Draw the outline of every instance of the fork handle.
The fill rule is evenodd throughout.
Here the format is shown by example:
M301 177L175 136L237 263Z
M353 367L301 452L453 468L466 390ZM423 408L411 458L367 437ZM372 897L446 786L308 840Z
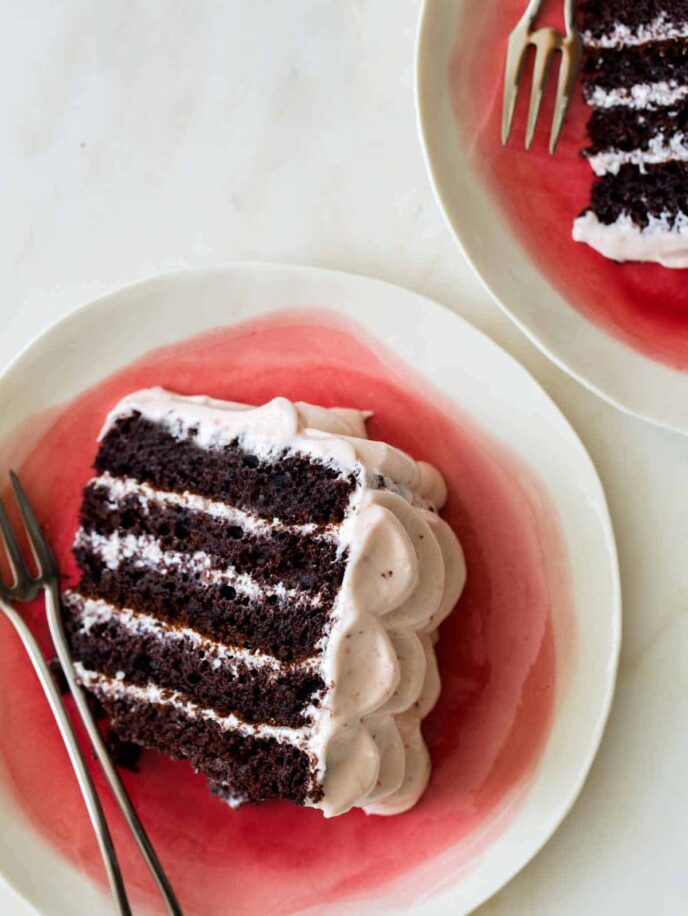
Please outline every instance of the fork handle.
M83 690L76 678L60 612L59 593L56 582L45 586L46 609L50 634L62 668L79 713L112 792L163 898L171 916L182 916L182 911L175 894L132 803L116 768L106 747Z
M118 913L122 916L131 916L131 910L128 902L121 872L108 826L86 762L58 688L41 650L27 625L11 605L0 601L0 605L18 634L27 653L52 711L75 773L99 846Z

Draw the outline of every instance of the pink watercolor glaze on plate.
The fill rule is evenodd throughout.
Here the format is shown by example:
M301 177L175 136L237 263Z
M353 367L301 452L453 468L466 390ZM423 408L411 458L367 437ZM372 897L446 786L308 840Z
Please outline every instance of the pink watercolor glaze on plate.
M146 751L138 774L125 774L126 783L188 913L282 913L383 897L387 887L418 872L458 844L467 850L461 865L468 869L495 835L490 829L511 799L524 793L545 745L553 714L557 670L550 607L570 606L564 546L549 498L534 476L516 457L452 404L362 328L334 313L290 310L202 334L148 353L63 406L35 419L33 433L43 430L29 454L22 454L17 440L7 440L2 451L3 468L15 462L56 550L67 582L75 575L69 549L76 526L81 487L89 477L99 429L107 410L126 392L149 385L257 404L279 394L328 406L352 406L375 410L368 432L440 467L451 493L444 515L464 545L469 573L466 589L455 611L442 627L438 656L444 692L423 728L433 760L433 776L426 795L410 813L390 818L369 817L358 811L328 821L318 812L275 803L234 812L208 794L205 781L186 765ZM0 748L17 797L34 824L65 856L99 882L104 880L96 846L66 759L38 687L6 622L0 619ZM155 906L146 872L116 817L115 836L126 873L142 904ZM406 892L406 903L431 891L427 882ZM34 612L33 623L45 635Z
M580 84L575 93L555 157L547 149L556 79L553 75L548 84L536 134L530 153L524 150L524 135L530 89L528 75L523 84L509 144L503 149L500 138L503 82L502 51L525 6L522 0L492 0L477 7L463 23L447 77L464 147L469 149L472 162L535 264L568 302L590 320L645 356L681 371L688 369L688 272L646 263L616 263L570 237L574 218L587 207L594 173L579 153L587 145L586 126L591 109L584 103ZM560 10L550 3L538 23L561 27ZM479 53L482 48L490 48L492 53ZM465 36L470 33L470 48Z

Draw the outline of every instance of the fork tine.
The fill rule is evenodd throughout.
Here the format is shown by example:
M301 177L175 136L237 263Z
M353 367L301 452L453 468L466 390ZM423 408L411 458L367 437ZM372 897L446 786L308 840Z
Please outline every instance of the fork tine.
M520 80L523 69L528 42L527 30L519 25L512 33L509 40L504 80L502 115L501 140L503 147L507 144L511 133L518 96Z
M525 146L526 150L530 150L538 119L552 55L557 45L550 31L543 29L533 34L530 39L536 48L536 54L533 73L530 102L526 129Z
M56 565L50 548L17 475L14 471L10 470L10 476L15 495L27 533L29 541L38 569L39 575L45 578L52 576L56 573Z
M556 99L551 128L549 148L550 156L554 153L560 137L565 117L573 92L582 54L581 42L577 35L567 35L562 47L562 55L557 86Z
M543 0L528 0L528 4L521 17L511 32L508 43L504 82L501 137L502 145L506 146L511 132L518 96L520 82L525 61L526 52L530 43L530 29L542 5ZM564 0L568 3L574 0Z
M18 584L28 576L20 549L13 532L2 501L0 498L0 539L5 549L9 563L14 579L14 585Z

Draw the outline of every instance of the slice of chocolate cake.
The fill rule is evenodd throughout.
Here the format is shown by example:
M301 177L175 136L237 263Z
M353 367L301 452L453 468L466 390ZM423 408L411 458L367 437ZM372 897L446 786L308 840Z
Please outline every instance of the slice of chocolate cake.
M668 267L688 267L688 27L688 2L666 2L651 0L616 3L611 0L584 0L581 9L583 39L587 50L584 71L584 97L593 110L588 126L591 145L583 152L599 179L593 183L590 206L574 222L573 237L612 259L654 261Z
M112 411L102 432L95 477L86 485L74 550L82 575L79 586L64 595L65 621L80 682L100 700L118 737L184 759L208 777L213 791L233 805L276 798L319 808L329 817L359 806L371 813L392 814L409 809L424 791L431 768L420 725L438 698L440 687L433 646L438 624L455 606L466 576L458 539L436 513L447 493L438 471L385 444L366 440L365 412L322 408L278 398L259 408L150 389L126 397Z

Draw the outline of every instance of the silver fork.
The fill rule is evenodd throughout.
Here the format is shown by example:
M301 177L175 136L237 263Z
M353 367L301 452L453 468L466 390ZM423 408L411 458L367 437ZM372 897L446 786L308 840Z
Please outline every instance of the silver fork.
M552 57L555 51L561 51L561 58L549 146L550 155L554 153L560 137L565 116L570 102L582 56L582 44L575 21L575 0L564 0L565 35L551 27L543 27L533 31L532 26L544 0L529 0L526 10L511 33L508 44L504 86L502 120L502 144L506 145L510 135L528 47L533 45L536 49L525 141L526 150L530 149L535 131Z
M100 848L114 900L121 916L130 916L131 912L115 850L103 811L71 722L47 663L30 630L11 603L32 602L42 589L45 593L46 612L51 637L60 663L79 713L110 787L165 902L168 912L174 916L181 916L182 911L160 862L149 840L109 754L84 693L76 679L60 613L58 569L50 548L16 474L10 470L11 481L38 572L35 577L30 574L0 499L0 540L4 546L14 580L11 586L0 581L0 607L17 631L28 654L51 707L74 769Z

